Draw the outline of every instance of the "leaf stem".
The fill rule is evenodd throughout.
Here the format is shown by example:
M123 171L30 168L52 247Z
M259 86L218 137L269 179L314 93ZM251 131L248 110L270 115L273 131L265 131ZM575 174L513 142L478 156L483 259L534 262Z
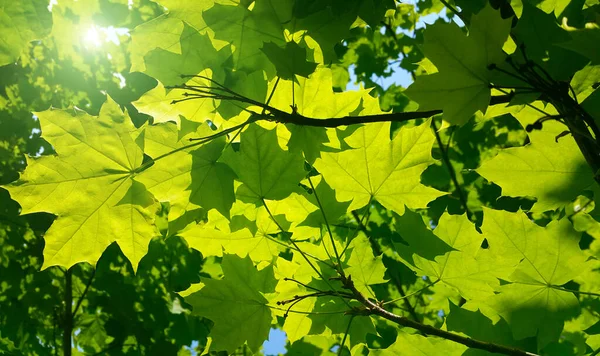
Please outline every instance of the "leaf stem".
M458 181L456 172L449 158L448 152L446 148L441 139L435 119L431 120L432 129L435 135L440 151L441 151L442 159L448 171L457 193L462 206L466 213L469 220L473 221L474 219L473 214L468 207L467 200L463 191Z
M582 295L586 295L600 297L600 293L590 292L580 291L566 288L552 285L550 285L550 288L563 291L565 292L569 292Z
M456 8L451 5L445 0L440 0L441 3L448 9L453 13L465 24L469 23L468 22L464 17L461 12L459 12Z
M340 345L339 348L337 355L340 356L341 356L345 343L351 327L352 322L355 316L356 315L352 314L348 323L347 327Z
M383 305L394 302L401 299L404 303L406 310L415 321L420 321L419 315L417 313L414 306L409 302L411 301L407 298L418 292L418 291L407 296L405 293L399 274L397 270L392 268L387 268L391 279L401 296L402 297L387 302L382 304ZM352 214L358 225L361 231L363 231L371 243L375 254L380 256L383 252L379 243L375 240L370 238L368 229L363 223L361 218L360 220L357 211L353 211ZM384 256L385 259L388 256Z
M186 145L160 155L148 162L139 166L139 167L134 170L134 173L139 173L143 171L148 168L156 162L173 154L187 149L192 148L213 140L217 138L228 134L236 130L240 130L247 125L261 119L257 116L253 115L247 120L243 123L238 125L208 136L196 139L190 139L190 141L197 141L191 144Z
M331 291L336 292L335 288L330 284L329 280L325 278L316 266L311 262L303 251L299 247L294 240L290 238L289 240L309 265L321 279L323 281L327 284ZM268 207L264 198L261 198L263 205L271 218L282 232L286 232L276 220ZM341 296L342 295L337 294L344 303L350 308L352 308L348 301Z
M416 294L420 293L436 284L441 280L439 279L437 279L437 280L423 287L418 290L408 294L404 295L401 297L382 303L382 305L386 305L389 304L394 303L400 300L404 300Z
M96 273L96 269L94 268L93 268L91 277L89 279L85 287L83 292L79 298L76 304L75 308L72 313L73 318L74 318L86 295L94 279Z
M335 240L331 231L330 225L329 224L323 207L317 193L310 176L308 176L308 180L317 202L320 211L323 217L333 248L338 264L337 269L338 273L343 277L346 277L342 266L342 262L336 246Z

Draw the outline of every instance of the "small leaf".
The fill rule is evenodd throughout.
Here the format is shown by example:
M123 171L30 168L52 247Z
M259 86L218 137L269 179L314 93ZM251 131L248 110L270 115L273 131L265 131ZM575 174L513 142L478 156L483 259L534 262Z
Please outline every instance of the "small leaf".
M307 77L316 70L317 64L313 62L306 61L306 49L300 46L295 42L287 42L284 49L272 42L263 43L262 51L266 54L269 59L275 66L277 71L277 75L282 79L294 80L296 74L303 77Z
M299 151L285 151L279 146L276 131L265 129L255 124L251 124L241 135L240 152L235 152L230 149L224 155L223 161L231 167L248 192L249 198L255 199L282 200L298 189L298 184L306 174L304 170L304 161Z

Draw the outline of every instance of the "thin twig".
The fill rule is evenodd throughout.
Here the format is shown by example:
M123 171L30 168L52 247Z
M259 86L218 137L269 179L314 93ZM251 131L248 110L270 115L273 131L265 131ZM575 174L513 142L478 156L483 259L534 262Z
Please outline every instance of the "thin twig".
M299 247L294 240L290 238L289 240L309 265L321 279L323 281L327 284L331 291L336 291L330 283L328 279L324 277L320 270L311 262L305 254ZM264 199L265 198L261 198L264 207L271 218L282 232L286 232L277 221L274 217ZM347 306L351 308L349 302L340 295L338 295Z
M324 210L315 188L309 175L308 180L312 190L317 202L319 209L320 210L324 220L333 248L338 264L337 269L338 273L343 277L346 277L342 266L342 262L339 254L337 250L336 244L329 224Z
M77 302L74 310L72 313L72 317L74 318L86 295L90 287L95 276L96 272L95 267L92 272L92 274L87 283L85 287L83 292L79 298Z
M409 297L422 292L430 287L434 286L436 284L441 280L439 279L437 279L437 280L423 287L418 290L413 292L406 295L404 295L404 292L402 297L398 298L382 303L382 305L386 305L389 304L394 303L400 300L404 300Z
M435 120L431 120L432 126L440 151L441 151L442 159L448 171L459 197L459 199L466 213L469 220L473 221L474 217L472 213L468 207L467 200L463 191L458 181L456 173L453 166L451 162L447 151L441 139Z
M356 315L351 315L350 319L348 323L347 327L340 345L339 348L337 355L340 356L342 353L345 343L351 327L352 322L355 316Z
M420 318L416 311L414 306L410 302L408 297L413 295L417 292L406 295L401 281L398 275L398 272L394 269L388 269L391 279L402 298L399 298L383 303L383 305L395 302L399 300L402 300L406 308L406 310L415 321L420 321ZM369 232L367 228L359 217L357 212L353 210L352 214L358 225L365 235L369 236ZM372 239L368 239L370 240L376 255L380 255L383 253L379 244L376 240Z
M445 0L440 0L441 3L448 9L452 12L465 24L469 23L468 22L461 13L456 8L451 5Z

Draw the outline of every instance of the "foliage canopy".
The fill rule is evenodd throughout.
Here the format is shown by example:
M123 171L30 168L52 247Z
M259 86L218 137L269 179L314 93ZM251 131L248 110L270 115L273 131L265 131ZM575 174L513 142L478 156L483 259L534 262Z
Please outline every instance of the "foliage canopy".
M58 0L0 1L0 321L0 352L17 355L76 354L261 354L273 328L286 332L286 354L391 355L597 355L600 351L600 213L595 208L600 180L600 2L596 0L421 0L409 2L390 0Z

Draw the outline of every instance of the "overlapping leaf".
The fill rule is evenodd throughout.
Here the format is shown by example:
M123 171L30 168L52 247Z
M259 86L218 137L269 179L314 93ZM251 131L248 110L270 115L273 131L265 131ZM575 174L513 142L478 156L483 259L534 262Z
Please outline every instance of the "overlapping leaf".
M499 284L498 277L505 272L503 266L496 264L490 254L495 254L493 250L489 252L480 248L484 237L476 231L474 225L467 219L466 215L451 215L444 213L440 219L436 228L432 233L453 249L440 256L436 256L433 260L413 255L414 263L422 274L435 281L440 281L451 287L456 288L465 299L482 299L493 295L494 287ZM402 227L403 235L410 234L409 227ZM404 220L399 220L398 224L402 225Z
M234 255L225 255L222 264L224 276L221 280L204 279L202 288L198 291L187 296L185 301L193 306L193 313L212 319L215 324L210 334L213 340L211 347L213 350L233 352L240 346L246 343L253 352L257 351L268 336L273 314L268 306L269 302L265 294L274 292L276 283L271 265L257 271L249 258L241 258Z
M323 152L320 159L316 161L315 166L323 175L328 184L336 191L336 196L339 201L353 201L348 209L357 209L366 205L371 199L375 199L387 208L403 215L406 205L410 208L420 208L444 193L421 184L420 179L421 173L432 163L431 150L434 140L428 121L414 128L404 128L390 141L390 123L373 124L360 128L345 140L353 148L337 153Z
M223 159L233 170L237 174L237 179L243 183L242 190L246 192L241 194L247 196L247 199L256 200L266 199L271 200L281 200L297 190L298 184L306 174L303 159L299 152L286 151L279 146L275 130L267 130L253 123L241 135L241 143L239 153L229 149L224 155Z
M47 10L48 2L41 0L26 0L20 1L2 0L0 3L0 33L2 33L0 41L0 66L15 62L23 49L27 46L30 41L37 39L41 39L50 33L52 26L52 14Z
M189 138L197 135L190 135L180 138L181 131L172 123L167 123L146 128L144 137L146 141L145 152L153 158L162 157L137 177L158 200L170 203L170 219L176 219L188 211L201 207L207 210L215 209L225 216L229 216L230 209L235 200L233 182L234 174L229 167L218 161L226 144L225 137L219 137L201 146L193 145ZM204 125L200 130L200 135L207 136L215 133ZM186 120L182 120L182 126L186 126Z
M484 162L477 172L487 179L499 185L502 189L502 194L506 196L522 196L535 197L537 201L532 210L538 212L556 209L564 206L584 191L594 185L593 175L575 141L569 137L557 139L564 129L561 123L546 120L542 130L537 130L529 133L531 143L523 147L508 148L500 151L498 155L492 159ZM512 115L517 117L524 127L534 122L545 115L531 108L526 108ZM547 110L552 112L552 108L548 106Z
M579 302L573 293L560 287L582 273L585 268L586 257L579 247L579 234L575 232L567 219L552 222L546 227L537 226L522 212L514 213L485 209L482 231L490 246L496 250L499 259L516 267L507 280L512 283L501 286L498 293L486 302L510 324L515 340L537 335L538 348L542 348L560 335L564 322L576 314L579 309Z
M437 73L419 77L405 92L409 97L419 103L419 111L425 111L443 108L444 120L454 124L464 124L478 110L485 112L489 103L491 94L489 87L492 74L489 68L490 64L501 64L504 58L502 47L509 33L511 25L511 19L502 19L500 12L488 5L479 13L472 17L468 36L455 24L436 24L427 28L425 32L424 52L427 57L438 69Z
M57 155L28 159L28 168L18 181L6 187L13 198L22 205L22 213L47 212L57 215L57 219L45 236L44 267L55 265L71 266L76 263L85 261L94 264L107 246L116 241L135 268L142 257L146 254L148 243L155 233L153 222L157 206L153 197L140 182L133 179L133 174L142 164L143 155L141 142L132 139L135 129L128 116L122 113L116 103L109 98L103 106L99 117L93 117L77 109L65 110L50 110L38 113L45 139L55 147Z

